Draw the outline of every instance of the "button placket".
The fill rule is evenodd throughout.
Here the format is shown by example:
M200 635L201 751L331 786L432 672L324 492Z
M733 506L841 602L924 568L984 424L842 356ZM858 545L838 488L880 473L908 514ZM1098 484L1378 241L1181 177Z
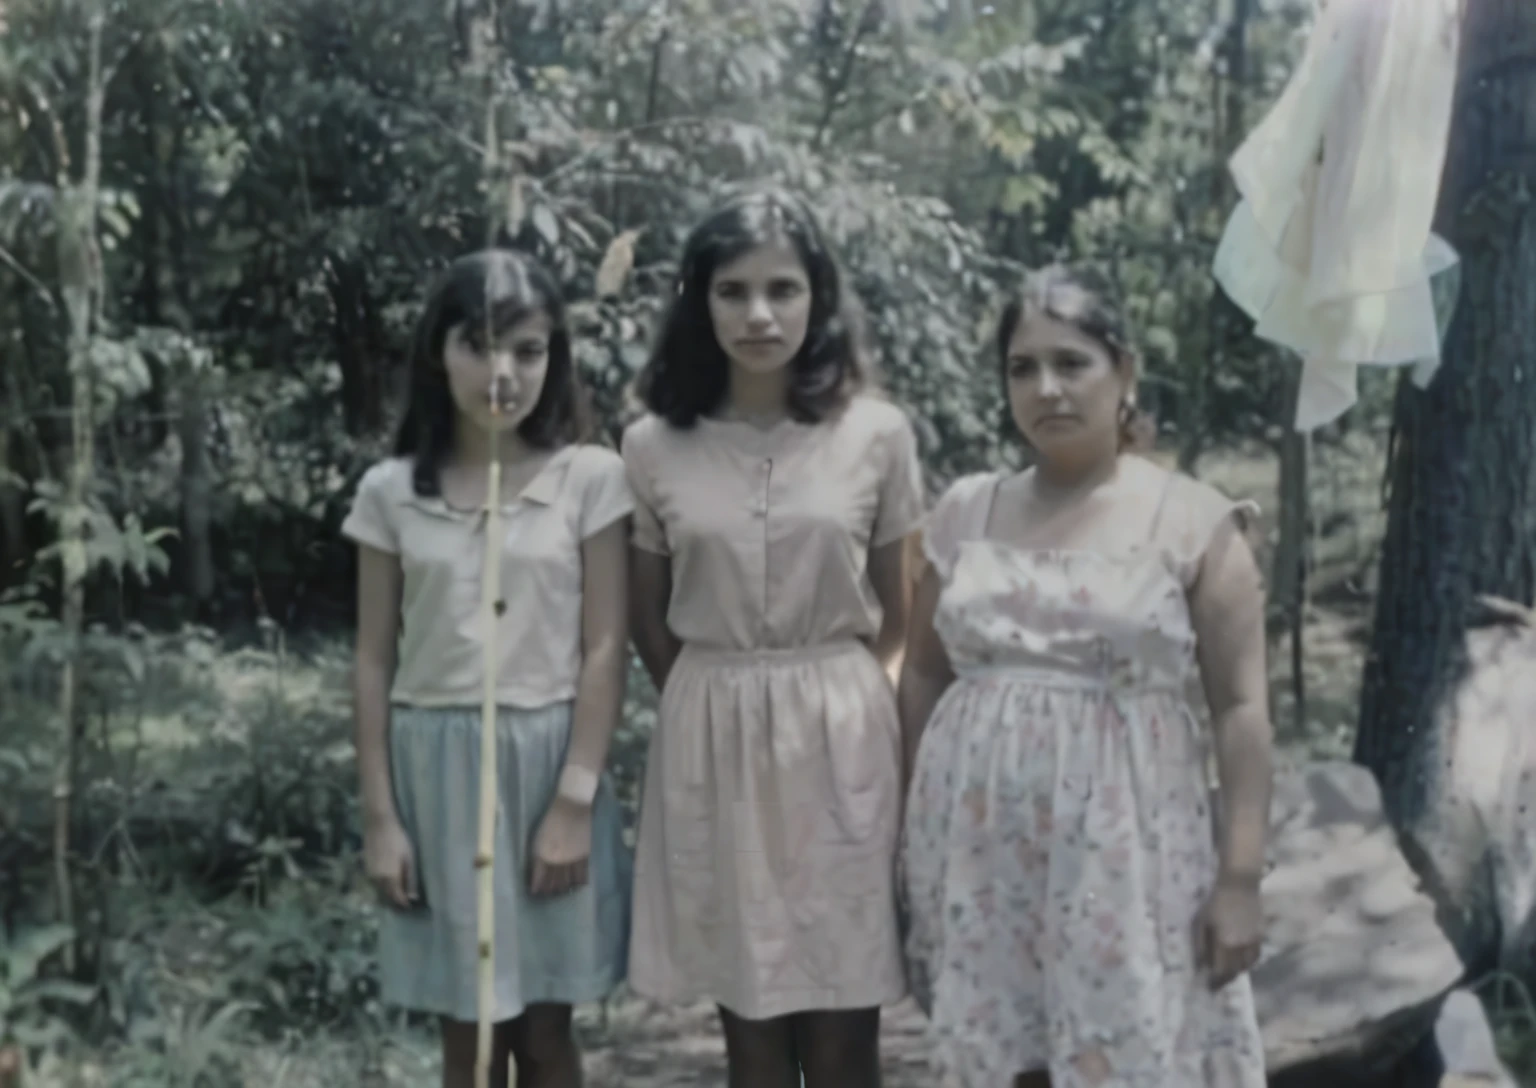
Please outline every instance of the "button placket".
M760 520L765 520L768 512L769 498L768 490L771 479L772 463L772 458L765 458L759 462L757 473L758 477L756 495L752 509L753 516Z
M769 564L769 524L768 519L773 463L772 457L765 457L759 463L757 473L758 481L752 514L760 522L761 571L760 594L758 605L761 636L766 644L770 633L768 612L771 575Z

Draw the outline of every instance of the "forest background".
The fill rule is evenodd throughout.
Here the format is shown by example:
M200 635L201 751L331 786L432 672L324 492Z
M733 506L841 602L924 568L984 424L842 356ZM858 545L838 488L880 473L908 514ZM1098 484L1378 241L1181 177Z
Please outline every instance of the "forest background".
M1395 375L1365 372L1358 406L1305 441L1287 431L1297 363L1261 341L1212 284L1210 261L1236 197L1224 164L1288 78L1306 38L1311 0L57 0L0 0L0 917L0 1043L27 1042L47 1083L120 1086L355 1083L408 1084L433 1062L430 1037L377 1005L369 899L360 885L347 678L355 560L337 531L358 477L385 450L398 406L410 329L431 272L494 236L528 249L557 272L571 299L581 366L612 441L687 229L727 185L770 179L806 192L820 213L868 316L886 388L913 416L934 493L956 474L1014 459L986 341L1003 295L1026 268L1061 256L1098 261L1123 290L1146 367L1141 400L1159 420L1159 456L1263 506L1262 558L1271 576L1275 721L1288 754L1342 759L1354 752L1382 544ZM652 1064L655 1084L714 1053L707 1022L646 1020L621 1000L582 1018L586 1041ZM655 695L637 667L612 769L632 817ZM1498 1026L1515 1060L1529 1050L1524 1012L1503 1010Z

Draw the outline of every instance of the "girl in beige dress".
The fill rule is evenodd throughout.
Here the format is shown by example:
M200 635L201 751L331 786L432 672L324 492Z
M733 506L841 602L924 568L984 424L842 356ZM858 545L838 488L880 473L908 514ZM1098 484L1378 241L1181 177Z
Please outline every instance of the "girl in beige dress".
M1134 415L1135 359L1103 291L1079 275L1054 268L1034 277L1005 313L996 343L1011 415L1037 456L1024 473L990 472L962 478L939 500L923 537L929 565L919 585L900 688L902 719L917 753L904 830L904 886L910 909L909 972L914 994L931 1019L946 1083L964 1088L1264 1088L1263 1053L1247 971L1258 955L1270 771L1263 596L1253 556L1237 528L1236 504L1211 488L1126 451L1125 436ZM1212 714L1223 805L1220 835L1214 835L1204 740L1185 696L1198 677Z
M891 678L905 629L903 546L924 512L914 434L898 408L861 390L865 372L834 264L809 211L794 197L766 192L732 200L704 221L685 244L677 296L638 386L649 413L626 430L622 450L637 503L633 539L633 631L640 655L663 695L649 757L639 829L629 982L639 994L664 1003L712 999L721 1011L732 1088L846 1088L877 1086L879 1008L905 996L893 887L900 805L899 730Z

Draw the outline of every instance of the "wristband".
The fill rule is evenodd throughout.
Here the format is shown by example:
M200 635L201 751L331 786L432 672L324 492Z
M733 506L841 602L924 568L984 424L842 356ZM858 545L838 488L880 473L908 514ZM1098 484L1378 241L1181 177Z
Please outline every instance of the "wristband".
M1246 890L1259 888L1262 882L1263 872L1241 871L1231 871L1219 870L1216 879L1216 886L1244 889Z
M583 806L589 806L593 803L599 782L597 774L583 767L568 764L562 769L557 789L558 795L567 800Z

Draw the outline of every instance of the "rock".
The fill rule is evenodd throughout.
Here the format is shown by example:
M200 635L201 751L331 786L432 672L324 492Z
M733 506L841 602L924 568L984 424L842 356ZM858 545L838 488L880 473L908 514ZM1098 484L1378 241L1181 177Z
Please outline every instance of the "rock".
M1468 672L1446 704L1436 730L1436 747L1426 758L1428 798L1423 811L1402 829L1403 843L1441 909L1441 917L1469 972L1479 975L1500 966L1529 986L1536 985L1536 784L1536 667L1536 631L1519 611L1495 611L1496 625L1471 629L1467 637Z
M1435 1038L1445 1069L1440 1088L1519 1088L1499 1057L1494 1035L1482 1003L1468 990L1456 990L1444 1002L1434 1029Z
M1437 922L1434 907L1405 858L1384 815L1379 789L1369 770L1346 762L1277 769L1271 815L1269 866L1264 882L1266 936L1264 952L1252 976L1270 1076L1292 1071L1308 1084L1307 1068L1391 1067L1429 1032L1442 997L1463 977L1462 963Z

